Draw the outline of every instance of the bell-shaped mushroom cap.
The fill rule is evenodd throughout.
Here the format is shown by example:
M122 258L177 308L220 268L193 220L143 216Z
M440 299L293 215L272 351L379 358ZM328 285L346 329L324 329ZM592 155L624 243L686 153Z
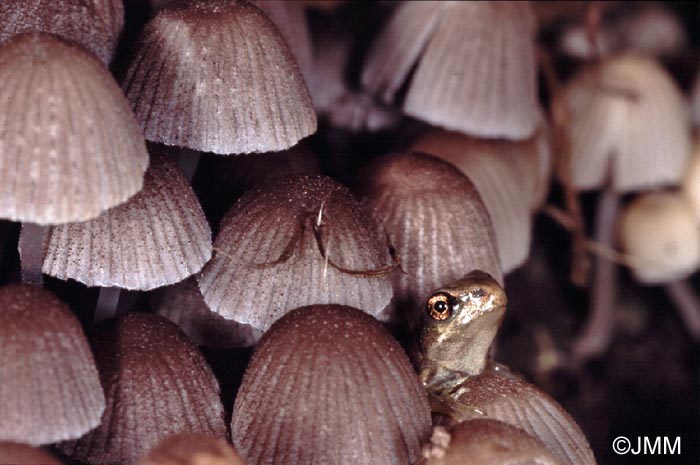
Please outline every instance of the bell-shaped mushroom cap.
M146 26L124 83L124 88L147 139L162 143L222 154L278 151L289 147L316 131L316 116L301 73L283 37L271 21L257 8L243 1L218 0L176 2L165 6Z
M247 369L234 406L231 430L234 444L248 463L276 465L317 464L413 464L420 454L420 443L428 438L430 431L430 416L426 394L401 347L375 319L359 310L339 305L315 305L294 310L277 322L262 338Z
M503 422L486 419L476 419L460 423L450 428L449 432L440 427L435 427L431 445L423 449L423 460L416 465L563 465L560 461L538 440L520 429Z
M431 154L456 166L471 180L479 193L489 213L495 232L502 271L507 273L523 264L529 255L531 236L531 228L530 205L535 202L524 194L528 186L525 179L526 173L521 172L514 158L526 156L527 144L500 140L476 139L460 133L436 130L424 135L411 145L411 150Z
M391 101L407 79L412 68L417 66L408 86L404 107L407 114L435 125L477 136L520 139L529 137L539 124L540 116L537 100L534 17L528 2L502 1L498 2L405 2L400 5L374 45L362 74L363 85L386 101Z
M564 102L570 114L569 134L571 142L571 177L574 187L582 190L602 188L610 174L612 186L619 191L641 190L664 184L677 184L683 175L690 152L690 135L686 104L677 86L660 65L650 59L632 55L623 55L606 61L597 66L586 69L567 85L563 94Z
M79 322L67 306L46 290L25 285L10 285L0 288L0 441L10 441L38 445L77 438L98 425L105 406L105 399L91 351Z
M156 314L130 313L116 320L111 320L98 328L91 340L102 383L107 397L107 406L100 426L76 441L62 443L59 448L72 459L99 465L117 463L132 465L161 440L175 433L199 433L225 437L224 411L219 395L219 387L217 381L202 355L190 340L172 323Z
M366 168L360 182L359 191L365 203L381 217L398 256L401 267L406 273L393 273L394 295L400 301L417 308L431 291L446 283L455 281L474 269L482 270L491 275L502 285L503 281L494 230L488 212L472 182L451 164L431 156L414 153L397 153L384 156L370 163Z
M27 32L42 32L55 34L80 45L91 51L107 66L111 62L124 24L124 8L122 0L2 0L0 4L0 43L14 35Z
M129 289L147 290L177 282L199 271L211 256L211 231L196 197L186 180L173 161L155 152L151 166L145 175L144 189L126 203L104 213L96 219L87 222L66 224L51 228L47 241L48 245L42 269L44 273L62 279L73 279L89 286L118 287Z
M175 285L165 288L157 298L154 307L155 313L165 317L177 324L197 345L218 349L226 349L236 347L246 347L255 345L261 336L263 332L250 326L226 319L208 308L194 278L190 278Z
M265 330L276 320L292 309L306 305L334 303L354 306L376 316L390 303L392 295L391 283L386 273L373 272L384 269L388 271L390 257L376 235L379 228L346 187L324 176L295 175L273 180L249 191L227 212L215 242L216 253L198 278L200 289L208 306L222 316Z
M700 226L700 139L696 138L693 144L693 151L689 165L686 169L686 173L682 185L682 192L689 204L693 209L696 221Z
M127 102L116 83L102 63L84 49L47 33L19 34L0 46L0 137L0 218L43 224L55 224L93 219L107 209L124 202L141 188L148 161L144 140Z
M466 408L461 411L461 418L455 418L459 421L470 419L485 418L501 421L520 428L541 441L564 465L595 465L595 459L588 442L573 418L553 399L545 393L513 373L504 366L493 364L479 376L470 378L462 385L460 392L464 393L458 402Z
M641 195L625 208L619 219L619 238L623 249L632 259L632 270L639 281L651 284L674 281L691 274L700 266L700 228L696 222L693 210L684 197L676 193L664 192L654 192Z
M201 434L184 433L171 436L161 441L139 461L139 465L245 465L233 447L223 439Z
M39 464L46 465L63 465L59 460L43 450L28 445L8 442L0 442L0 463L6 464L25 465L35 465Z

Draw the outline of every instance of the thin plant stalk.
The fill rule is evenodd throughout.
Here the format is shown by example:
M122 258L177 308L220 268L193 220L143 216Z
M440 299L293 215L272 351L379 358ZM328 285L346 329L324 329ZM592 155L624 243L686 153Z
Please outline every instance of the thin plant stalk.
M700 339L700 300L691 287L687 280L676 280L676 281L665 283L663 287L668 296L673 303L691 336L696 340Z

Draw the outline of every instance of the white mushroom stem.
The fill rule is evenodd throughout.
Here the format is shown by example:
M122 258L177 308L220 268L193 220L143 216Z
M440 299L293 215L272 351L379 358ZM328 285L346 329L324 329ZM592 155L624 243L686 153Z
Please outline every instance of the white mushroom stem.
M20 234L18 246L21 264L21 279L23 283L43 286L43 278L42 271L44 251L44 243L47 231L47 227L32 223L23 223Z
M116 316L121 292L121 289L116 287L102 287L100 290L95 310L94 316L93 325L97 325L101 322Z
M201 156L201 152L199 151L186 148L182 148L179 150L177 163L179 168L186 178L191 183L197 168Z
M573 345L573 356L575 360L582 362L603 352L609 344L613 327L613 314L617 276L616 264L604 256L596 255L594 262L593 279L591 290L591 309L584 329ZM595 222L594 240L605 247L612 248L615 236L615 220L619 207L619 197L610 183L609 183L601 192L597 207Z
M700 300L686 280L678 280L664 284L664 289L678 311L688 330L694 339L700 339Z

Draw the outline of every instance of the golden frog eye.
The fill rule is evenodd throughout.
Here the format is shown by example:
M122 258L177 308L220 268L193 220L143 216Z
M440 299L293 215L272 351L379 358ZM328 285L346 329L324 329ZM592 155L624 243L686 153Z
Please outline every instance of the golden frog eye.
M430 317L436 320L442 321L448 319L451 315L451 308L449 296L442 294L437 294L430 297L427 303L427 307Z

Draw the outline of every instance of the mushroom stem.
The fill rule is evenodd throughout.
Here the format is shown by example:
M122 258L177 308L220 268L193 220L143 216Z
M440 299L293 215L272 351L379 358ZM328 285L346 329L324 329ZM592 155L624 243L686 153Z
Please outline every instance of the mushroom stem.
M596 255L594 262L594 274L591 289L591 310L584 329L575 342L572 351L573 359L578 362L582 362L602 353L606 349L610 342L613 326L613 308L617 277L616 264L604 256ZM619 197L611 183L608 183L601 193L597 206L594 236L596 242L610 248L613 246L615 231L615 220L619 206Z
M102 287L100 290L95 310L93 324L96 325L106 320L116 316L121 292L121 289L116 287Z
M686 327L694 339L700 339L700 300L686 280L677 280L664 284L664 289L676 308Z
M43 277L42 272L44 248L44 244L47 227L32 223L23 223L20 234L18 246L21 264L21 279L23 283L43 286Z
M182 148L179 150L177 163L179 168L186 178L191 183L197 168L201 156L201 152L199 151L186 148Z

